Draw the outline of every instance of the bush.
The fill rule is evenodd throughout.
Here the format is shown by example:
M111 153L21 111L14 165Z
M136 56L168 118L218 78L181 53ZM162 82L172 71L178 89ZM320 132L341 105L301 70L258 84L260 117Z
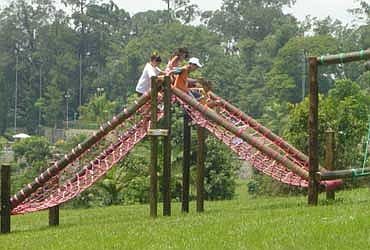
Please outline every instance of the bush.
M209 138L207 142L207 154L205 166L206 170L205 177L205 193L206 199L211 200L216 200L231 199L234 197L236 185L236 172L238 168L239 164L232 155L232 152L224 145L219 143L219 141L213 138Z
M257 195L270 196L277 196L294 195L303 194L306 192L304 189L284 184L275 180L269 176L260 173L256 170L254 170L254 173L251 179L247 182L247 186L248 192L249 194L257 196Z

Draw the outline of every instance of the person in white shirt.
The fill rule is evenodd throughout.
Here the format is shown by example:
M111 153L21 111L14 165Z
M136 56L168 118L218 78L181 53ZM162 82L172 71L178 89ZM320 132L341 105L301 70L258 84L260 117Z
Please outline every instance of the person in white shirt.
M153 53L151 57L150 56L150 60L151 61L146 64L139 80L136 87L136 91L138 94L140 96L149 90L151 86L151 79L153 76L157 76L164 73L159 69L158 65L159 66L161 62L161 58L157 53Z

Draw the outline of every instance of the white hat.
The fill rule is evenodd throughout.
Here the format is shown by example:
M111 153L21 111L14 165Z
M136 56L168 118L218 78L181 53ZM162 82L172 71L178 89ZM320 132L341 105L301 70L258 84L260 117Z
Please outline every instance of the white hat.
M203 67L202 63L201 65L198 58L193 57L189 59L189 63L192 64L194 64L201 68L202 67Z

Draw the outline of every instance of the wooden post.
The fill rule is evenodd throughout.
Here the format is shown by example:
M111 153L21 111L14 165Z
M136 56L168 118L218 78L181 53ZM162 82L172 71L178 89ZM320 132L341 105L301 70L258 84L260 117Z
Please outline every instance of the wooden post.
M315 173L319 171L318 146L318 83L318 65L316 57L309 57L309 91L310 89L309 101L310 105L309 106L309 172L308 195L308 205L318 205L319 183L315 178Z
M205 165L204 167L205 159L205 147L206 131L203 127L198 127L197 133L198 137L198 142L197 163L197 194L196 207L197 212L203 212L204 210L204 185Z
M157 217L157 185L158 181L157 172L158 145L158 136L151 136L151 162L149 171L150 173L150 189L149 193L150 211L150 217ZM156 77L152 77L151 82L151 124L150 129L157 129L157 102L158 90L157 81Z
M189 212L189 199L190 177L190 161L191 139L191 128L189 124L190 122L190 118L188 114L184 110L183 127L184 131L183 158L183 171L182 178L183 176L182 195L182 212Z
M325 168L330 171L333 171L334 169L334 154L335 146L334 131L330 129L331 130L326 131L326 138L325 157ZM326 199L329 200L334 200L335 198L335 191L333 190L331 191L326 191Z
M56 205L56 206L49 208L49 226L58 226L59 224L59 205ZM57 177L55 181L58 186L59 186L59 177Z
M10 194L11 185L10 176L10 164L2 164L1 167L1 233L10 233L11 215Z
M49 226L58 226L59 224L59 205L49 208Z
M163 85L164 89L164 125L168 132L167 136L164 137L163 146L163 157L164 161L163 166L163 216L171 216L171 188L170 190L171 183L171 89L169 76L165 77Z

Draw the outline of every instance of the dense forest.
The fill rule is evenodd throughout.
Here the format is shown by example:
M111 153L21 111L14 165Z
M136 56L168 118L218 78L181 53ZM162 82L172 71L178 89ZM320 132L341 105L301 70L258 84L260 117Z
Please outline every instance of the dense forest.
M215 92L255 118L305 152L307 148L307 121L308 111L307 56L314 55L336 54L370 48L370 5L365 1L359 1L361 8L351 10L354 20L361 20L355 25L344 24L329 17L322 20L308 16L302 23L290 14L284 14L283 7L295 4L293 0L224 0L220 9L213 11L202 11L188 0L165 1L169 9L142 12L131 15L112 1L104 2L89 0L62 0L63 8L59 9L53 0L14 0L0 11L0 135L6 136L14 133L15 128L33 135L38 135L43 127L64 128L68 120L87 128L90 123L101 123L132 100L137 81L145 64L153 51L158 52L166 60L175 48L187 46L192 56L199 57L204 66L194 77L206 78L213 82ZM320 88L320 139L329 127L337 133L338 168L343 168L360 163L370 114L370 74L362 62L320 68L319 76ZM210 142L210 150L217 150L226 156L221 159L208 159L212 161L236 162L216 142ZM129 161L138 168L147 164L133 154ZM180 127L174 117L175 126ZM163 59L162 67L168 61ZM144 145L142 150L150 150ZM145 178L135 180L145 182ZM178 138L182 132L178 129Z

